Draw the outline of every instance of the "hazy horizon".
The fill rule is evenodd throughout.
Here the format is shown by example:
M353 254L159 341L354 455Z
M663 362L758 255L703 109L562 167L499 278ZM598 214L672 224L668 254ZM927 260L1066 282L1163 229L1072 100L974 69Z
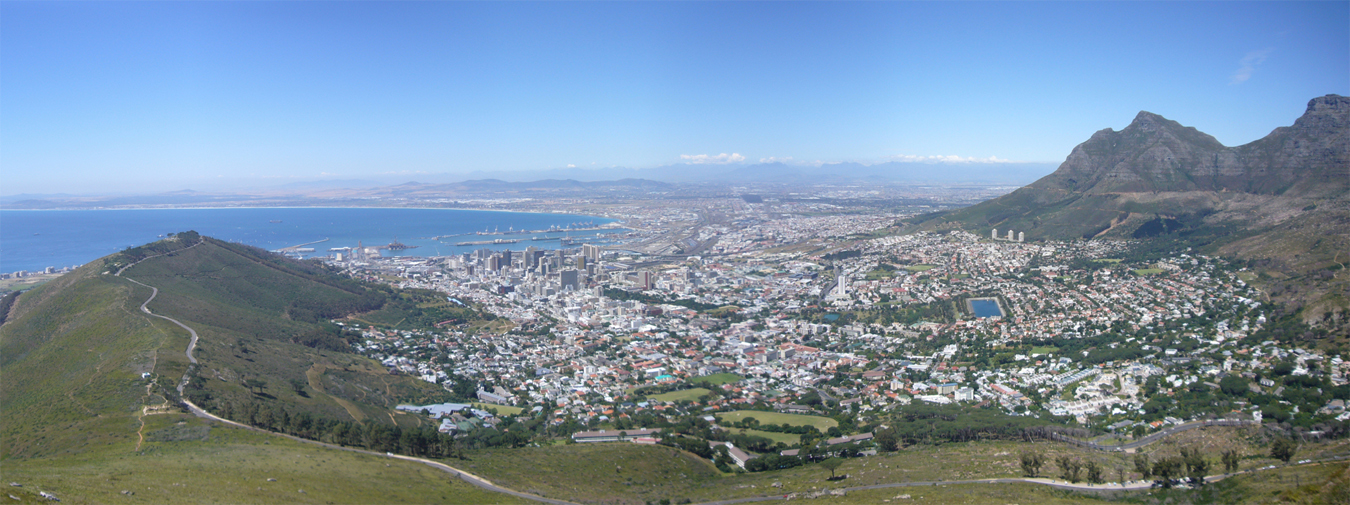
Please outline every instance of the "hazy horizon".
M1058 165L1076 145L1103 128L1122 129L1140 110L1149 110L1214 136L1227 146L1249 143L1298 118L1311 97L1350 93L1350 10L1345 3L606 3L312 2L72 3L0 2L0 91L6 116L0 127L5 194L105 194L256 189L306 181L369 180L380 184L489 175L568 173L625 167L638 173L658 167L736 167L777 162L806 167L830 163L943 162L943 171L1011 163Z

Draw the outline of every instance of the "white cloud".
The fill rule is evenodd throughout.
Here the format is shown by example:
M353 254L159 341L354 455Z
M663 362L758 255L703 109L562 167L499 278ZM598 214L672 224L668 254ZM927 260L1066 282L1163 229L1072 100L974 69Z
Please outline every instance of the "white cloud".
M577 166L574 164L567 164L566 167L569 168L574 168Z
M770 157L762 158L758 161L761 163L783 163L792 161L794 159L789 156L787 157Z
M681 154L680 158L691 164L724 164L744 161L745 157L737 153L722 153L717 155L711 155L703 154L695 155Z
M976 163L1012 163L1013 161L992 156L986 158L970 157L964 157L952 155L943 156L939 155L929 156L901 155L894 155L887 158L889 161L908 162L953 164Z
M1230 84L1240 84L1250 79L1257 66L1264 62L1268 56L1273 51L1273 47L1249 52L1240 61L1240 67L1230 78Z

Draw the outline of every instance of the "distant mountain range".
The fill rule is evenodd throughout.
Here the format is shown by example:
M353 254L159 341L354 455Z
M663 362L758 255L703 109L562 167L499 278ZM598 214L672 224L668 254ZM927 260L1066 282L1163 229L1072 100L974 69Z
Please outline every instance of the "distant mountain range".
M942 184L967 183L1023 185L1053 171L1054 163L981 162L975 161L956 163L905 161L893 161L884 163L868 164L852 162L800 165L777 162L742 165L738 164L677 164L641 169L619 167L595 169L575 168L499 173L476 172L460 177L491 178L514 182L554 179L569 179L579 181L610 181L626 179L641 179L670 183L728 183L743 182L818 183L886 182L891 183L929 183ZM428 177L429 181L452 176L447 173Z
M1074 149L1055 172L1007 195L959 210L926 215L910 220L911 229L964 229L987 235L992 230L1025 232L1027 240L1105 237L1170 238L1254 261L1281 273L1290 283L1283 291L1304 290L1307 296L1291 297L1292 304L1315 303L1312 316L1341 317L1350 305L1345 296L1350 281L1342 266L1350 260L1350 97L1330 95L1311 99L1305 112L1292 126L1277 128L1266 137L1242 146L1226 147L1207 134L1149 112L1141 112L1123 131L1100 130Z

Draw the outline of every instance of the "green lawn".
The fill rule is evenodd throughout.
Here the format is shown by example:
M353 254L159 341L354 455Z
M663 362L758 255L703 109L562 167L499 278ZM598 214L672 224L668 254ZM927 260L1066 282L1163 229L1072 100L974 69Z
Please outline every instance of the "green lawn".
M1057 347L1049 346L1037 346L1032 348L1031 354L1051 354L1057 352Z
M673 402L682 400L695 401L701 396L709 394L710 390L703 388L693 388L691 389L676 391L650 396L646 397L651 400L666 402Z
M690 382L695 383L704 382L708 382L714 385L722 385L741 381L744 377L730 373L719 373L706 376L694 378Z
M771 412L741 410L729 412L717 413L718 418L729 423L741 420L748 417L754 417L761 425L770 424L786 424L794 426L814 426L823 433L831 427L837 427L839 422L827 417Z
M775 442L780 442L790 446L798 444L801 440L800 435L794 434L773 432L749 429L733 428L729 428L734 432L742 434L767 438Z
M496 409L499 415L518 415L524 411L524 409L519 407L509 406L478 402L473 402L472 405L483 410Z
M1134 273L1141 276L1162 273L1163 271L1162 269L1152 268L1147 268L1145 269L1139 269L1133 270Z
M935 268L935 265L923 264L917 265L910 265L905 267L906 270L913 272L923 272Z
M1096 263L1106 263L1115 264L1120 263L1123 259L1113 258L1105 258L1101 259L1091 260Z

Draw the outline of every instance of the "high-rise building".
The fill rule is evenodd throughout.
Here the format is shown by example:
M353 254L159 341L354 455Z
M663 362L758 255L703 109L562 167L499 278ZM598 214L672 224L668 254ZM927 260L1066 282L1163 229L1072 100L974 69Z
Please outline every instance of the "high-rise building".
M1010 229L1007 233L1007 240L1011 241L1014 240L1014 231Z
M579 278L579 272L576 270L564 270L560 272L560 282L564 290L569 288L574 291L579 288L578 280Z
M991 239L995 239L995 240L999 238L998 234L998 230L996 228L991 230Z
M1018 236L1017 241L1020 242L1024 242L1024 232L1018 232Z
M524 261L526 269L533 269L538 266L541 251L534 246L528 246L524 253Z
M654 273L650 271L639 271L637 274L638 285L644 290L650 290L655 288L655 279L656 277Z
M582 244L582 256L593 262L597 262L600 260L601 250L599 246L588 244Z

